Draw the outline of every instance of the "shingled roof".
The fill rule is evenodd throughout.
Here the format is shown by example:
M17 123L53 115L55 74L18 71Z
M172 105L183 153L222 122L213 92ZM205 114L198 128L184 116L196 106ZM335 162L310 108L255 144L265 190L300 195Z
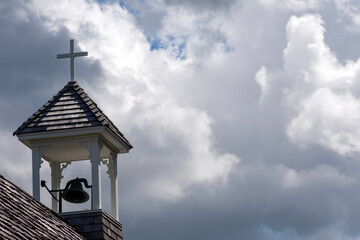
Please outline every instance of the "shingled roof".
M121 139L127 144L129 148L132 148L131 144L109 119L99 108L96 104L83 90L76 81L68 82L68 84L52 98L30 117L12 134L15 135L29 133L50 131L68 129L74 129L97 126L106 126Z
M74 228L69 225L59 218L58 215L21 189L0 175L0 239L77 239L85 239L83 236L76 232Z

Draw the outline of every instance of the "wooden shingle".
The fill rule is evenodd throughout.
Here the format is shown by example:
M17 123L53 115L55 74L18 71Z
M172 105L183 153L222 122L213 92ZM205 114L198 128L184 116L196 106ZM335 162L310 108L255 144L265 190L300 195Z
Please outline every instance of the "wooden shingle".
M51 131L67 129L101 126L104 126L108 128L127 144L130 150L132 147L130 143L112 122L101 110L97 105L84 91L75 80L74 82L70 82L61 90L23 123L13 134L14 135L29 133Z
M85 238L81 235L72 227L65 222L54 212L28 194L23 190L4 178L4 177L0 175L0 239L55 239L84 240Z

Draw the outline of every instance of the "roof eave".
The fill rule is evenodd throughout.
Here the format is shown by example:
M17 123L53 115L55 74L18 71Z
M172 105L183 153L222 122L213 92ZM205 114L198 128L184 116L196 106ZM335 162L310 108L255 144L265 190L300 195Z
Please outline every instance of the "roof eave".
M30 148L33 142L41 141L50 139L59 138L70 138L85 137L89 135L100 135L113 145L118 151L118 153L128 153L131 148L132 148L131 144L125 141L116 134L106 126L95 126L97 127L91 126L93 127L75 128L63 130L57 130L40 132L36 132L21 134L17 135L18 139L24 144Z

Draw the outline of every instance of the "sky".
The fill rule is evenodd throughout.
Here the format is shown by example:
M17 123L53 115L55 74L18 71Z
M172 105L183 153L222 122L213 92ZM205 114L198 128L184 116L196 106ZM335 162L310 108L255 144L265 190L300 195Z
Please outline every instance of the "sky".
M228 240L246 239L263 240L293 239L298 240L360 240L360 43L360 3L355 0L152 0L97 1L89 0L15 0L0 2L0 153L0 174L31 194L31 151L12 134L27 118L67 84L70 77L69 60L56 60L56 54L69 52L69 39L75 39L75 51L88 51L88 57L76 58L75 79L121 131L134 147L129 153L118 155L119 187L119 213L125 239L130 240L146 239L163 240L189 239ZM71 163L63 172L62 185L76 176L90 178L90 162ZM104 210L110 212L109 183L104 165L102 169ZM50 180L50 172L48 162L41 165L41 178ZM50 198L45 190L41 188L41 200L50 207ZM65 211L75 208L65 204Z

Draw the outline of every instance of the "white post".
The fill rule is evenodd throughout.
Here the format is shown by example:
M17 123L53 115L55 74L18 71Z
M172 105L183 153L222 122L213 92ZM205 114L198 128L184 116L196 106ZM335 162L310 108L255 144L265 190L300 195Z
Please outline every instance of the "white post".
M91 141L90 152L90 157L92 172L92 203L91 205L92 209L101 209L102 205L101 200L101 169L100 162L101 164L100 158L101 144L97 141L93 141L92 143Z
M32 175L33 193L33 197L39 201L40 201L40 174L41 156L40 147L37 146L32 148Z
M60 163L58 162L50 162L51 172L51 182L52 190L59 190L60 188L61 176ZM59 203L56 199L52 198L52 210L56 212L59 212ZM58 200L59 198L59 193L57 192L56 193L52 193Z
M109 160L109 168L111 167L114 169L109 169L109 172L114 174L108 174L110 175L111 187L111 198L112 216L117 220L119 220L118 203L118 187L117 160L117 154L111 154L111 158Z

